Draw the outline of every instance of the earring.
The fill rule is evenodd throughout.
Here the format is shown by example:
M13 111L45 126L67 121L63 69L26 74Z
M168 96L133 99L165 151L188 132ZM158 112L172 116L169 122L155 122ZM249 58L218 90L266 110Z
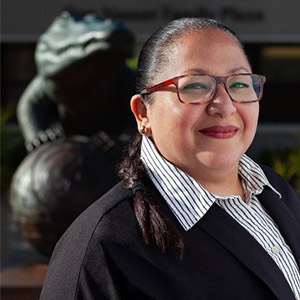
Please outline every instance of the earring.
M143 124L140 128L140 132L143 136L146 132L146 128Z

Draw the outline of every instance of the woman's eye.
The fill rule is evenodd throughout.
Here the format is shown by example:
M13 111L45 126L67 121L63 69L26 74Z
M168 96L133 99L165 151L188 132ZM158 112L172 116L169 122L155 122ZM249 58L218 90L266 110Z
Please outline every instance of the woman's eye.
M184 90L199 89L208 89L206 85L202 83L198 82L194 82L196 83L191 83L184 86L183 89Z
M229 89L234 88L249 88L249 85L247 83L243 82L236 82L234 83L229 86Z

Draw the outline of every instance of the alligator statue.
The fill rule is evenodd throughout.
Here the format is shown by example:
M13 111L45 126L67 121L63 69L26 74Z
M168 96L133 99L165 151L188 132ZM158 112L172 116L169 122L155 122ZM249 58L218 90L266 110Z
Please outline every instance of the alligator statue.
M16 171L12 180L10 199L14 219L24 237L41 253L50 256L55 244L65 230L78 215L83 210L110 188L117 181L115 169L122 153L123 148L134 131L134 123L129 107L129 100L134 92L135 74L126 64L126 59L134 54L135 35L120 21L107 19L103 20L97 15L92 13L81 16L70 12L64 12L57 17L46 31L38 40L35 55L37 74L21 96L17 108L17 116L21 131L24 137L26 147L29 152Z

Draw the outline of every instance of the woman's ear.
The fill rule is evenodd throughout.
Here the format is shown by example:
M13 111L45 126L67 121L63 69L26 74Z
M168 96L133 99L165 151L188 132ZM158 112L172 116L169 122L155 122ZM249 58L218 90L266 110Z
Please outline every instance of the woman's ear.
M149 120L148 115L148 107L143 100L141 95L137 94L131 98L131 109L135 117L137 124L139 133L140 131L144 136L149 136L152 134Z

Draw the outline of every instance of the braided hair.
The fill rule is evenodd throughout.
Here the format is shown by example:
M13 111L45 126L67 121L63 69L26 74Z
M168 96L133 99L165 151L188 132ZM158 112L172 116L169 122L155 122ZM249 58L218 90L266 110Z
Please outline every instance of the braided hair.
M127 153L120 165L118 173L127 188L131 188L134 194L133 203L135 213L141 233L143 241L147 244L153 243L163 252L174 252L179 259L183 256L184 244L182 238L172 222L154 205L144 183L145 168L140 158L142 136L138 133L127 149ZM205 18L181 18L173 21L158 30L147 40L140 53L136 75L136 89L138 94L143 89L154 84L156 75L163 66L165 62L168 62L168 54L171 48L178 39L179 36L184 34L211 29L220 29L227 33L236 40L237 44L243 49L242 45L235 32L223 24L214 20ZM151 105L153 99L151 94L149 95L143 95L143 101Z
M143 241L147 244L153 243L163 252L169 251L174 252L175 255L181 257L183 248L183 243L177 230L171 222L159 209L151 200L151 198L144 184L145 168L140 158L140 153L142 136L138 133L127 149L127 154L120 165L118 174L124 182L125 186L132 189L134 194L133 203L135 213L141 233Z

